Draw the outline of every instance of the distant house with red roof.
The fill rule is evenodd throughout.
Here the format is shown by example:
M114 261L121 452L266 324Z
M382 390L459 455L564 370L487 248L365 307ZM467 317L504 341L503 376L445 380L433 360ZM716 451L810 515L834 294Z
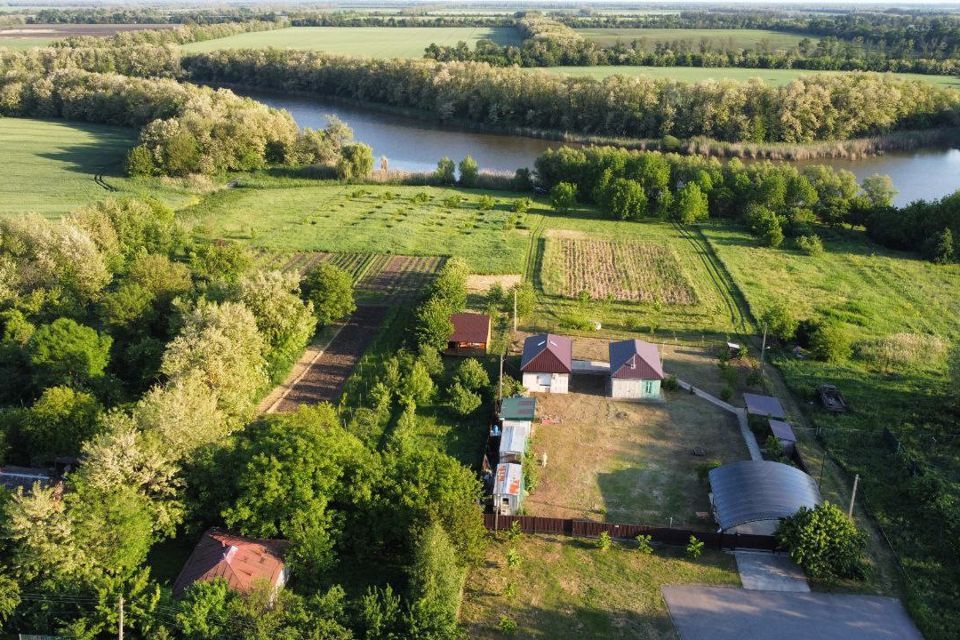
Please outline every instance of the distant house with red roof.
M550 334L539 334L526 338L521 359L522 384L528 391L536 392L567 393L572 369L572 342L571 338Z
M661 398L661 382L665 377L659 351L656 345L636 339L609 343L610 371L610 383L609 388L611 397L620 399L657 400Z
M173 586L173 595L178 598L194 583L200 581L212 581L221 577L232 590L247 593L253 590L256 585L263 584L275 591L281 588L287 580L287 573L283 559L284 554L289 545L287 541L249 538L230 534L215 528L205 532L183 567Z
M450 316L450 320L453 327L453 332L448 339L446 353L450 355L479 355L486 354L491 336L491 319L489 315L470 313L457 313Z

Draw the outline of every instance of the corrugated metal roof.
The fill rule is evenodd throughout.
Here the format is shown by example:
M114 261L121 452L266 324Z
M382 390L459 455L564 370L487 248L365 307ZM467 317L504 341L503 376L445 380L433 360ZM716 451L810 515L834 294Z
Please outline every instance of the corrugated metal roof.
M530 432L530 428L529 423L518 423L512 422L504 424L499 451L501 456L505 454L511 454L522 455L526 450Z
M750 460L724 465L710 471L708 475L712 492L716 518L722 530L758 521L775 520L792 516L802 507L815 507L822 502L816 483L809 475L792 466L776 462Z
M20 487L26 492L31 491L36 483L42 488L46 488L54 484L55 480L53 475L45 469L13 466L0 467L0 485L11 491L15 491Z
M512 420L533 421L535 416L536 404L536 399L532 398L515 396L504 398L501 403L501 408L499 414L503 420Z
M751 414L775 418L786 418L786 413L778 398L771 396L748 393L743 394L747 412Z
M657 346L651 343L635 339L609 343L610 365L611 377L651 380L661 380L665 377L663 371L661 358Z
M284 566L282 557L289 544L285 541L247 538L230 534L215 528L204 533L185 564L174 584L173 593L179 597L189 586L198 581L209 581L222 577L232 589L243 592L249 592L258 580L262 580L272 587L276 586Z
M514 463L502 463L497 465L497 470L494 488L494 493L501 495L520 495L522 491L522 469L520 464Z
M452 334L448 340L452 342L477 343L487 343L490 333L491 319L488 315L469 313L457 313L450 316L450 320L453 325L454 329Z
M572 373L572 340L567 337L550 334L539 334L525 338L520 369L525 372L560 373Z

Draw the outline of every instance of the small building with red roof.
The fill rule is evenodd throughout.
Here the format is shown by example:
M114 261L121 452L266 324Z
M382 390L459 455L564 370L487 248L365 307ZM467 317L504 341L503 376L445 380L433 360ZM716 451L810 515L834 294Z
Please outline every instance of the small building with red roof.
M522 383L526 390L534 392L568 393L570 375L573 371L572 360L572 342L571 338L550 334L537 334L525 339L521 361Z
M212 581L219 578L225 580L230 589L247 594L261 583L275 592L286 583L287 573L283 557L289 545L287 541L249 538L230 534L215 527L205 532L184 565L173 586L174 597L180 597L194 583L200 581Z
M618 399L643 400L661 400L661 383L665 376L659 351L656 345L644 341L633 339L609 343L610 371L610 383L609 388L611 397Z
M491 335L491 320L490 315L470 313L455 313L449 317L454 330L448 339L446 354L451 355L482 355L487 353Z

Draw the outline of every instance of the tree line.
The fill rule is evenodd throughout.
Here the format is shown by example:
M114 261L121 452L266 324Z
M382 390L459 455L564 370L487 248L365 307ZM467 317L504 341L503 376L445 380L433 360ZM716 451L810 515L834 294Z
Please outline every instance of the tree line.
M891 205L896 192L888 176L870 176L859 186L853 173L823 165L809 165L799 169L791 165L767 162L744 163L736 159L723 163L716 159L655 152L639 152L610 147L566 148L545 151L536 161L537 184L549 191L553 205L560 210L571 210L578 202L596 204L612 218L630 220L666 218L686 225L712 218L726 218L742 223L767 246L779 246L789 238L800 251L814 254L824 251L816 229L817 225L862 225L873 239L887 247L916 252L940 263L954 262L960 254L960 193L933 203L917 202L899 210Z
M315 52L243 50L185 56L181 64L195 81L233 83L255 88L286 89L421 110L447 121L465 121L506 130L527 129L636 138L656 138L668 135L684 138L701 135L725 141L749 141L806 142L863 136L896 130L945 126L958 122L960 93L919 82L872 74L820 75L798 79L787 85L775 88L759 81L683 83L668 79L610 77L601 81L494 67L481 63L442 63L414 60L368 60L335 56Z
M350 276L325 264L302 280L298 274L258 269L241 245L201 240L157 202L126 199L99 203L76 211L60 222L25 216L0 223L0 464L48 465L65 456L80 459L60 488L0 493L0 626L91 639L116 629L116 602L125 597L127 631L138 637L199 639L281 637L349 638L456 638L456 613L467 564L480 558L483 530L476 504L481 490L473 473L448 456L398 435L379 448L362 440L363 427L326 404L282 416L254 419L256 403L301 354L318 323L339 319L353 308ZM183 545L212 524L246 535L287 538L292 580L275 601L267 590L245 595L229 592L224 582L199 583L178 600L151 574L146 555L158 544L177 536ZM358 596L347 597L340 583L344 564L395 567Z

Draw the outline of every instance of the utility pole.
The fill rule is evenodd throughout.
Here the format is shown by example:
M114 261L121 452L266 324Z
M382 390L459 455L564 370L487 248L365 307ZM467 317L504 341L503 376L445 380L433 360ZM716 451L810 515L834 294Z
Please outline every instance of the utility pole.
M822 454L821 465L818 478L818 491L821 487L825 464L825 459L828 452L825 445Z
M118 631L118 640L124 640L124 598L122 593L119 598L119 608Z
M504 354L502 351L500 356L499 373L499 385L498 398L502 403L503 395L503 378L504 358Z
M513 290L513 331L516 332L518 323L517 312L517 289L516 286Z
M848 510L848 517L852 519L852 515L859 482L859 474L856 474L855 477L851 498Z
M761 376L764 376L765 356L768 328L766 323L764 323L763 330L762 344L761 351L761 365L760 370Z

